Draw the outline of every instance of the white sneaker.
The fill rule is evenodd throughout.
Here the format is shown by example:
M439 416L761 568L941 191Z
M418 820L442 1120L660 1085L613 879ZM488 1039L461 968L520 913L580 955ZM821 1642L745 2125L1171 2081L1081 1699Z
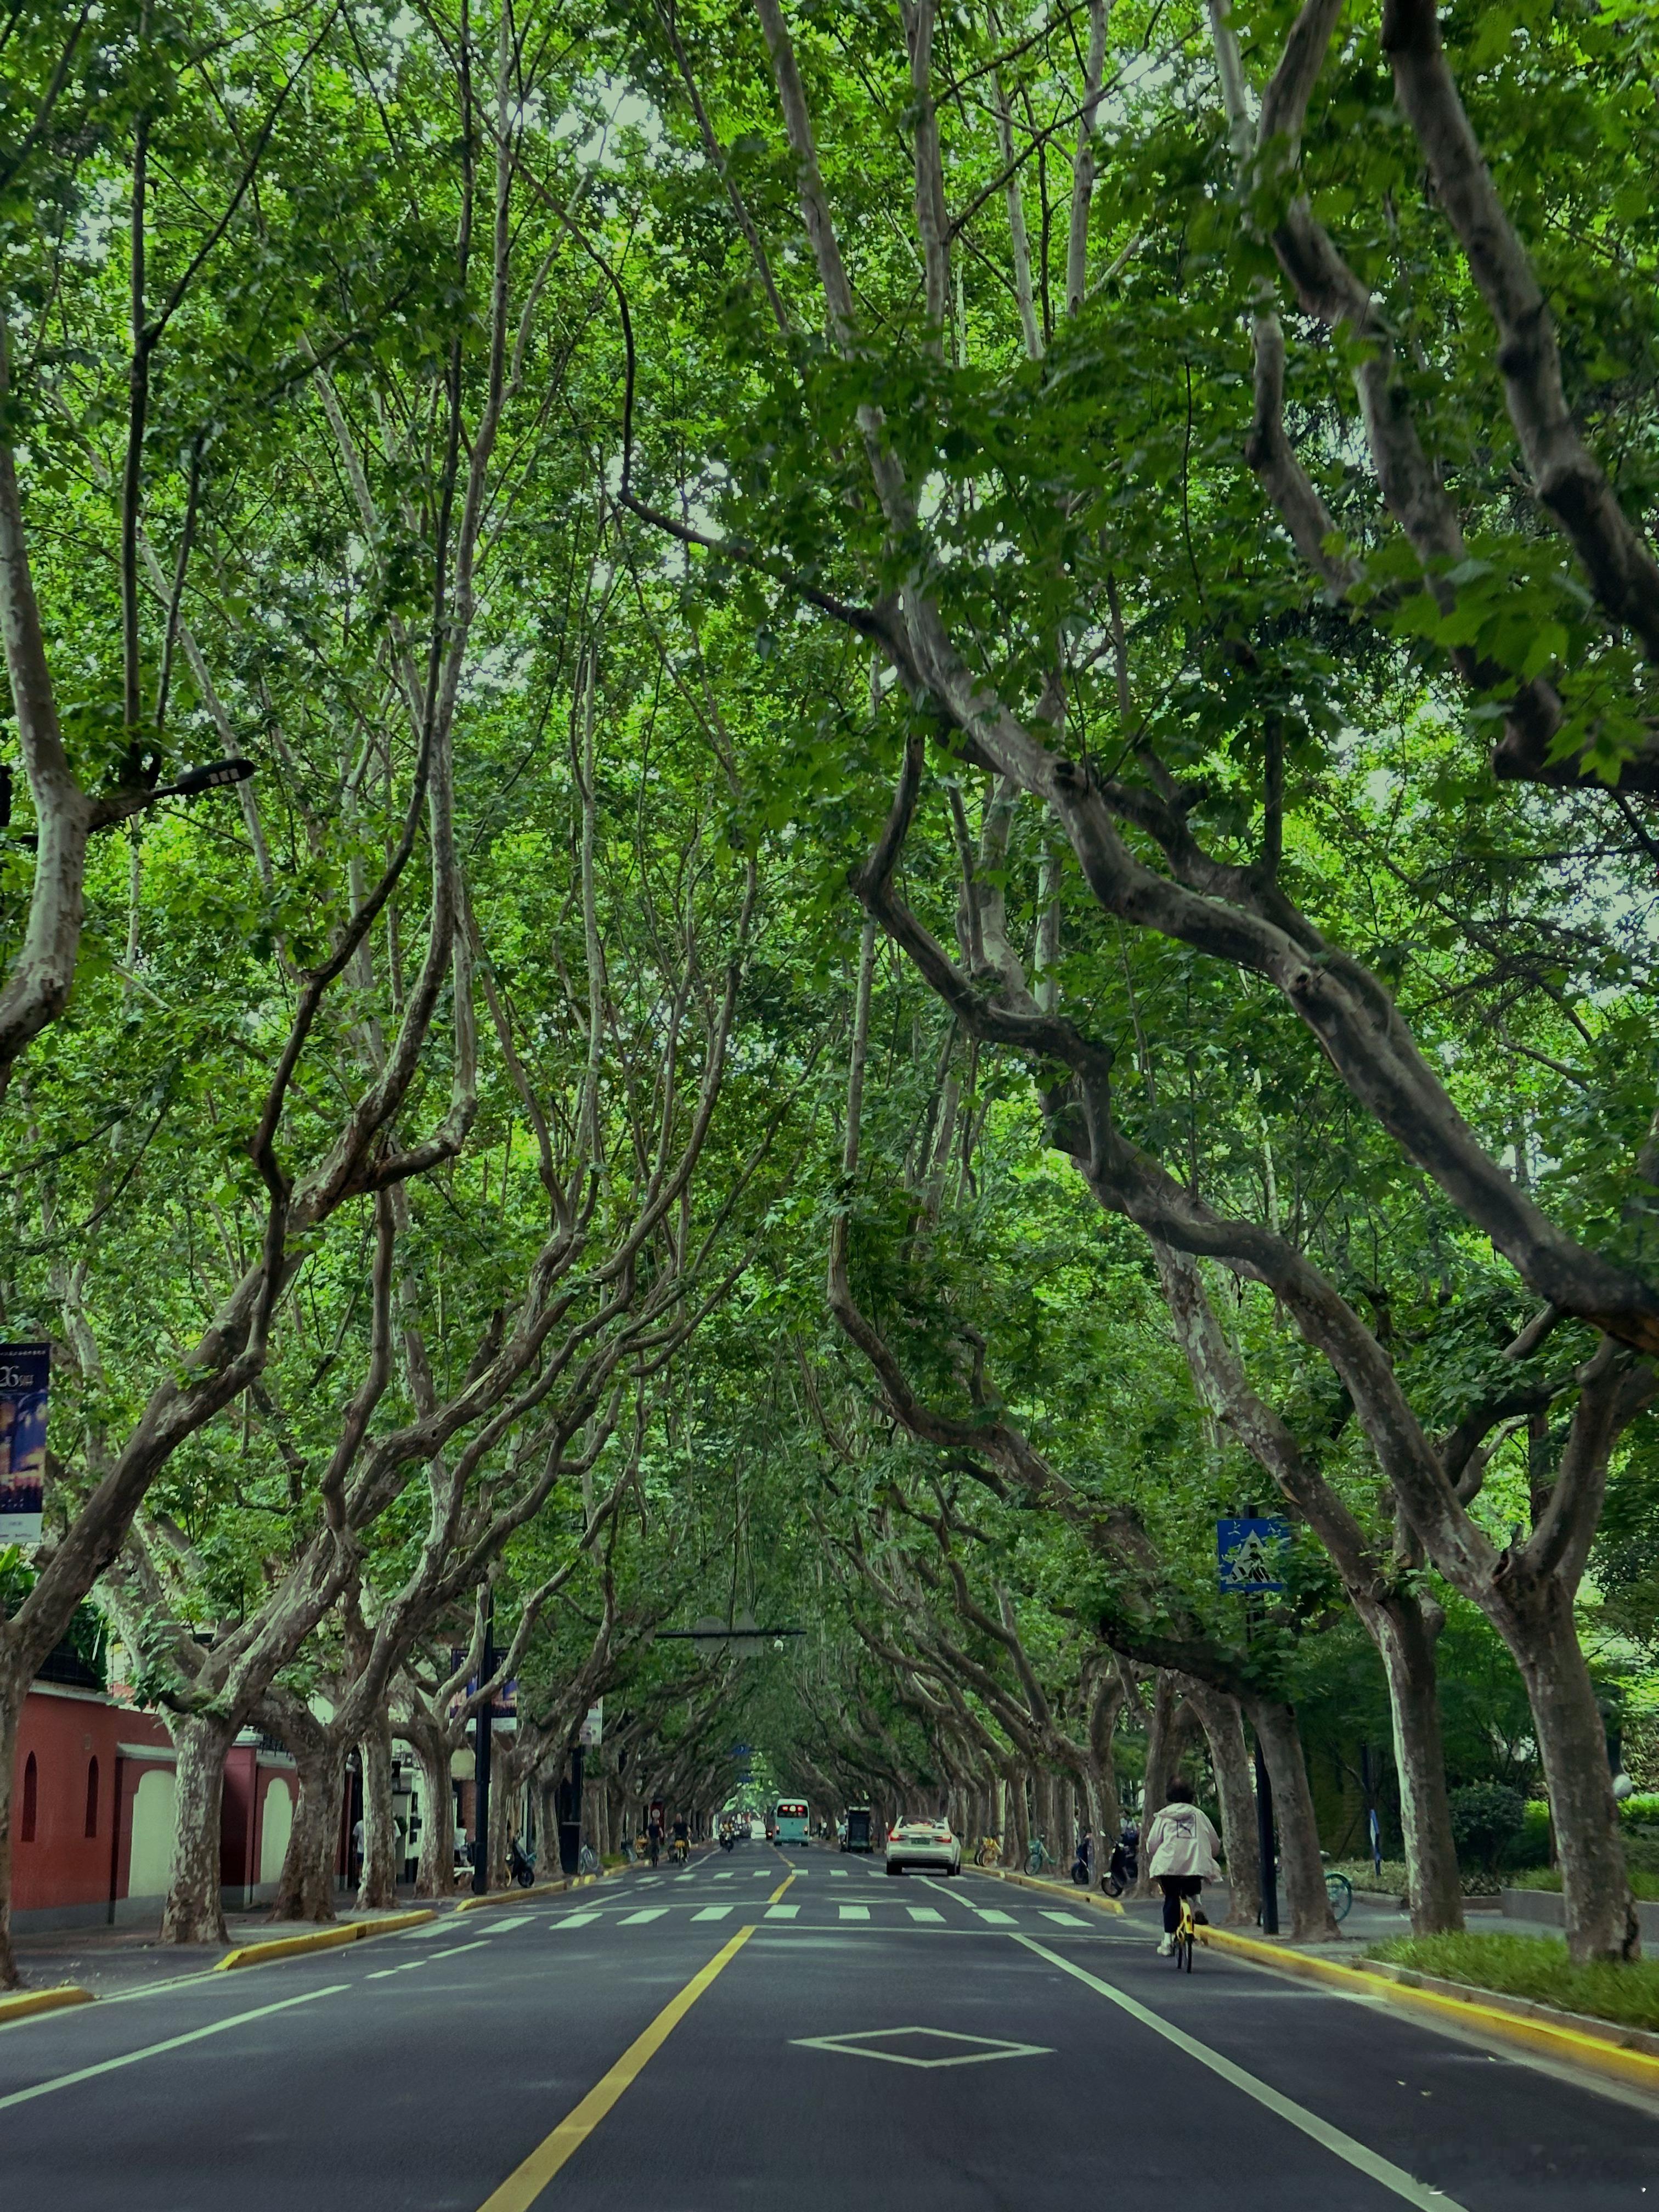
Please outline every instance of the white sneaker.
M1165 1934L1162 1938L1158 1948L1158 1955L1166 1958L1173 1954L1175 1938L1170 1935Z

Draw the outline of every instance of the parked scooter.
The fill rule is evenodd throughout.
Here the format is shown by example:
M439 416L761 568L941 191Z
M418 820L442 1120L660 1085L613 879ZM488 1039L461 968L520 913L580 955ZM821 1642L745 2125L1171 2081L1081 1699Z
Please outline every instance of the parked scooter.
M1126 1826L1111 1855L1107 1872L1102 1879L1101 1887L1107 1895L1116 1898L1135 1884L1139 1875L1139 1828L1133 1823Z
M1093 1857L1093 1847L1091 1833L1085 1832L1079 1837L1074 1858L1071 1869L1071 1879L1075 1886L1087 1887L1091 1885Z
M534 1853L526 1852L514 1837L510 1844L509 1870L511 1878L520 1887L530 1887L534 1882L536 1861Z

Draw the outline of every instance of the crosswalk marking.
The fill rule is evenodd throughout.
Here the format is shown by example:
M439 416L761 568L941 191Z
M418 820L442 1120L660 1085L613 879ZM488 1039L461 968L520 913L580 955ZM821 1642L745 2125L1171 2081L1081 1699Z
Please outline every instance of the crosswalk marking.
M831 1878L848 1878L848 1870L841 1867L830 1869Z
M529 1924L533 1916L530 1915L519 1915L489 1922L479 1933L490 1935L502 1933Z
M870 1908L863 1905L843 1904L839 1906L839 1917L842 1921L854 1921L868 1922L871 1917Z
M994 1908L973 1908L983 1922L994 1924L1016 1925L1015 1916Z
M769 1920L793 1920L798 1914L799 1908L796 1905L777 1904L769 1906L766 1916Z
M726 1880L733 1878L735 1869L726 1869L714 1873L712 1879L715 1880Z
M913 1921L926 1923L942 1923L945 1917L938 1909L924 1906L910 1906L907 1910Z
M1042 1909L1042 1916L1059 1924L1073 1927L1083 1927L1091 1924L1079 1916L1065 1911Z
M552 1920L549 1924L555 1929L581 1926L599 1919L602 1916L597 1911L591 1911L572 1913Z
M619 1924L623 1926L642 1924L665 1916L667 1907L651 1907L623 1916Z
M757 1869L753 1876L756 1879L771 1879L771 1871L765 1869Z
M734 1908L728 1904L704 1907L693 1914L692 1917L695 1922L719 1922L728 1917Z

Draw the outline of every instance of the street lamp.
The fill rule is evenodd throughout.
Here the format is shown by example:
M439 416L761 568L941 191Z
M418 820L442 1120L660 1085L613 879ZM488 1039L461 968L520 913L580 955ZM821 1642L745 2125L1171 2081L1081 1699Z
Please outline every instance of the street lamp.
M256 763L233 757L186 770L173 782L141 792L125 793L105 803L112 810L93 821L92 830L108 829L142 812L165 798L194 798L210 791L240 784L258 773ZM14 793L14 770L9 763L0 763L0 831L9 830ZM21 831L8 841L28 848L38 845L38 834Z

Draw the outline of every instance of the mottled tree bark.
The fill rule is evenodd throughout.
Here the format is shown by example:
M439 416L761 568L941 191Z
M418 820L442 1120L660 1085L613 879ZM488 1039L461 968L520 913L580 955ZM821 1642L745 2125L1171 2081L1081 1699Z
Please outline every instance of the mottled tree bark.
M1261 1872L1256 1802L1242 1712L1235 1698L1189 1678L1187 1695L1206 1735L1217 1785L1230 1892L1229 1924L1254 1925L1261 1910Z
M383 1708L360 1741L363 1802L364 1844L357 1902L360 1910L389 1907L395 1905L403 1852L395 1822L392 1798L392 1735L389 1716Z
M27 1687L27 1677L21 1662L9 1654L0 1658L0 1990L16 1987L18 1978L11 1934L14 1786L21 1711Z
M1366 1621L1383 1661L1388 1682L1413 1930L1422 1936L1462 1931L1464 1923L1461 1875L1451 1827L1446 1786L1435 1655L1435 1620L1426 1617L1421 1601L1409 1599L1371 1609L1373 1617Z
M234 1725L211 1715L187 1715L171 1723L176 1753L174 1832L168 1892L163 1911L160 1939L164 1942L190 1944L223 1942L228 1940L221 1892L221 1830L225 1759L237 1731Z
M1266 1698L1249 1700L1248 1711L1261 1739L1272 1786L1281 1874L1293 1941L1337 1940L1340 1933L1327 1893L1313 1803L1295 1709L1286 1703Z
M325 1740L320 1746L304 1746L289 1739L289 1747L295 1758L299 1786L294 1822L270 1915L272 1920L301 1920L325 1923L337 1917L337 1862L343 1789L343 1761L338 1747Z

